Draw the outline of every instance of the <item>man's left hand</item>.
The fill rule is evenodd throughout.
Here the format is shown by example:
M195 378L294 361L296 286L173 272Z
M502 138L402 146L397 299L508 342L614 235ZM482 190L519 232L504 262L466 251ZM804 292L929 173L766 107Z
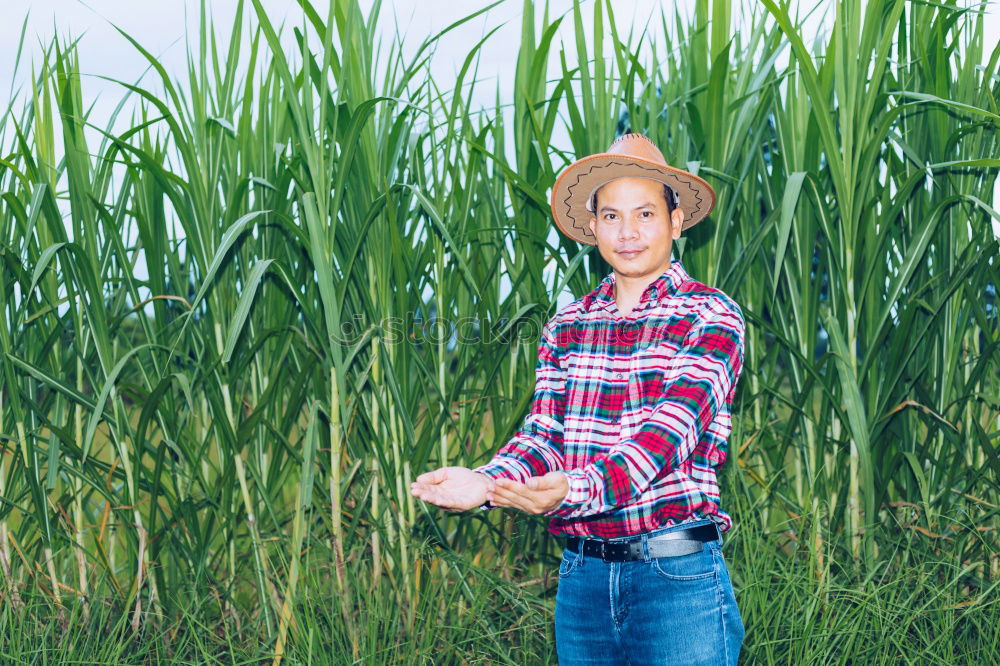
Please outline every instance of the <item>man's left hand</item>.
M566 476L562 471L553 471L542 476L530 477L525 484L502 477L494 478L492 489L487 491L487 497L494 506L514 508L530 514L540 515L552 510L560 505L568 492L569 486Z

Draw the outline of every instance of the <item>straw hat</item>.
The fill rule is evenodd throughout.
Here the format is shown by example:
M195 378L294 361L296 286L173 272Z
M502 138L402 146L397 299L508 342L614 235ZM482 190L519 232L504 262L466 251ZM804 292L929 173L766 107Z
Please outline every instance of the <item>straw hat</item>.
M716 193L706 181L686 171L667 165L662 153L649 138L641 134L630 133L617 138L605 153L599 153L582 158L566 167L557 178L551 194L551 209L558 227L564 234L583 244L596 245L596 239L588 224L594 212L590 210L590 200L594 191L611 180L624 177L646 177L665 183L675 194L675 203L685 212L681 230L688 229L704 219L714 207Z

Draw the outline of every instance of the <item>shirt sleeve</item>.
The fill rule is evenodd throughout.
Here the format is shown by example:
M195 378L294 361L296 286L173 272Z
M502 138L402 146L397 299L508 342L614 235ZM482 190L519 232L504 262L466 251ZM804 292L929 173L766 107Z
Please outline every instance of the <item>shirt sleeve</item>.
M601 513L634 501L656 480L677 469L692 453L701 437L723 406L731 403L735 387L743 365L744 320L738 306L734 309L710 314L689 333L686 342L672 359L665 374L662 391L648 419L632 437L622 440L602 454L595 457L584 468L567 471L569 490L561 505L543 515L571 518Z
M557 341L552 331L553 323L551 319L543 328L538 350L538 359L536 365L536 382L531 408L520 429L497 453L490 462L473 469L492 478L503 477L524 483L528 478L564 468L563 439L563 425L565 410L565 395L566 371L561 362ZM486 509L495 507L484 505Z

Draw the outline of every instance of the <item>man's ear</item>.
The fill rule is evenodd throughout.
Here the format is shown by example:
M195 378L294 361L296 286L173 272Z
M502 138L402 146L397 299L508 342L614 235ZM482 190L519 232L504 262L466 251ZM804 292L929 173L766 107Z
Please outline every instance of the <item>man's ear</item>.
M592 235L596 238L595 226L596 222L596 217L592 216L591 216L589 220L589 227Z
M680 238L684 219L684 212L679 206L672 211L670 216L671 220L671 234L673 239L676 240Z

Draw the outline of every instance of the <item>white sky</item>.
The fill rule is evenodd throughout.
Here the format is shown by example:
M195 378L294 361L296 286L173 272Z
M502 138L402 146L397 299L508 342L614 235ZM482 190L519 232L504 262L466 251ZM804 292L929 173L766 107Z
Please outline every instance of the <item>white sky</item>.
M0 110L6 109L12 88L23 87L31 74L31 65L39 63L42 50L56 34L63 40L80 37L79 52L86 102L96 101L91 119L103 127L124 93L120 86L97 75L134 83L146 72L140 85L161 92L157 76L130 43L112 27L111 21L155 55L174 79L186 79L187 50L197 51L199 0L6 0L0 24ZM516 46L519 40L522 0L508 0L448 34L439 42L430 70L436 81L445 82L455 75L470 48L488 29L504 24L482 47L474 105L492 107L498 82L502 100L511 99ZM459 18L489 4L489 0L383 0L378 23L386 52L393 32L406 33L405 47L411 54L425 37L437 32ZM662 1L654 0L614 0L613 5L620 33L627 34L634 26L637 33L652 20L658 21ZM294 51L290 28L305 22L297 0L259 0L275 26L285 22L286 53ZM219 40L226 42L237 6L237 0L207 0L208 11L213 15ZM550 17L569 12L558 33L572 55L576 51L573 42L572 0L550 0ZM986 22L986 45L1000 42L1000 1L992 0ZM825 6L806 23L805 35L810 35L830 24L834 0L819 0ZM15 82L12 77L22 23L28 17L25 48ZM691 14L695 0L677 0L662 6ZM816 5L814 0L793 0L791 4L803 14ZM588 25L592 15L594 0L586 0L582 10ZM311 0L325 19L326 0ZM119 117L115 130L127 129L128 117ZM550 58L552 76L558 73L558 59ZM360 0L367 13L373 0ZM554 143L566 147L559 139L566 135L557 132ZM245 12L252 13L252 2L245 0ZM537 0L539 16L545 1ZM99 135L93 131L95 147Z
M26 49L36 62L42 43L48 43L52 34L83 36L80 50L83 71L134 81L145 67L132 46L109 25L112 21L159 58L174 76L184 76L186 28L191 39L196 41L199 0L5 0L0 32L0 103L6 104L11 71L15 58L22 22L29 14ZM483 34L485 28L507 22L484 46L480 71L485 76L500 75L501 93L511 85L513 59L510 46L517 44L522 0L508 0L443 38L433 65L435 72L452 73L461 63L471 42ZM405 31L414 47L423 37L441 29L462 16L490 3L486 0L383 0L379 26L384 34L392 32L395 16L401 32ZM613 4L620 29L627 33L629 25L644 26L651 17L658 18L661 2L654 0L616 0ZM274 24L285 20L297 25L304 21L296 0L260 0ZM209 11L213 14L221 37L226 37L237 5L236 0L208 0ZM992 1L986 21L986 44L1000 41L1000 2ZM572 11L572 0L549 0L551 15ZM667 12L675 6L690 14L695 0L678 0L667 5ZM572 19L568 16L559 33L572 46ZM813 0L793 1L792 7L812 8ZM584 15L590 17L594 2L586 1L583 6ZM325 17L325 1L312 0L320 13ZM832 14L832 0L818 0L827 5L826 14ZM366 12L373 0L360 0ZM537 1L539 15L544 0ZM251 11L251 1L246 0L247 11ZM817 21L811 21L808 27L815 28Z
M96 100L91 120L104 127L123 94L121 86L97 77L101 75L133 83L146 72L141 84L159 93L161 88L156 76L133 46L110 25L112 21L157 57L174 79L186 80L186 49L197 50L199 0L5 0L0 27L0 111L7 108L11 88L23 87L30 76L32 63L39 63L42 49L56 33L63 39L81 36L79 50L85 106ZM482 48L476 102L491 108L498 81L502 100L510 100L517 44L519 40L522 0L507 0L484 15L464 25L443 38L432 61L432 76L443 83L456 73L471 46L491 28L505 23ZM438 31L459 18L489 4L488 0L383 0L379 24L386 51L393 31L405 32L408 52L412 53L423 38ZM620 33L627 34L630 26L643 26L658 18L661 3L655 0L617 0L613 3ZM291 26L305 22L296 0L259 0L276 26L285 21L286 52L292 52ZM207 0L224 51L237 4L236 0ZM1000 40L1000 2L992 1L986 21L986 51ZM28 16L25 48L15 83L12 76L22 24ZM572 15L564 20L559 33L569 50L574 53ZM550 17L572 10L572 0L549 0ZM675 5L684 13L691 13L695 0L681 0L665 5L670 12ZM819 12L806 27L806 35L821 29ZM814 6L813 0L793 1L801 13ZM558 129L553 143L567 148L564 130ZM829 26L834 1L822 0ZM593 0L587 0L582 8L587 21L592 14ZM114 129L122 132L128 123L128 116L119 118ZM89 130L88 141L96 147L100 140L96 131ZM325 18L326 0L312 0ZM366 13L373 0L360 1ZM552 57L553 75L558 69L558 59ZM246 0L246 12L252 12L251 0ZM538 0L538 15L545 1Z

